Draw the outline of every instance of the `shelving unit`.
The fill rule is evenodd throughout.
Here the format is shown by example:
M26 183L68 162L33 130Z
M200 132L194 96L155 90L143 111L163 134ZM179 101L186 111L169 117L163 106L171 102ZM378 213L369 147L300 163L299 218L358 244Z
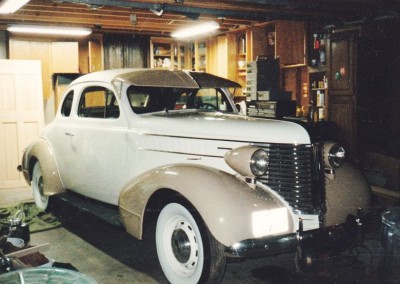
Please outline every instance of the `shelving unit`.
M204 41L197 41L197 40L193 43L194 47L194 64L192 69L196 71L202 71L206 72L207 70L207 43Z
M150 68L160 68L173 69L174 63L174 44L169 39L157 38L151 38L150 43Z
M309 83L309 95L308 102L310 105L312 101L318 110L318 120L328 120L328 106L329 108L328 100L329 100L326 57L326 51L325 49L327 40L325 34L316 32L310 32L308 36L308 65L310 66L308 69L309 77L308 75Z
M154 37L150 39L150 68L160 68L180 70L207 71L207 46L206 42L176 42L169 38L156 38Z
M327 78L325 70L312 70L309 74L309 103L313 102L318 110L318 119L323 120L327 119L328 95L328 85Z

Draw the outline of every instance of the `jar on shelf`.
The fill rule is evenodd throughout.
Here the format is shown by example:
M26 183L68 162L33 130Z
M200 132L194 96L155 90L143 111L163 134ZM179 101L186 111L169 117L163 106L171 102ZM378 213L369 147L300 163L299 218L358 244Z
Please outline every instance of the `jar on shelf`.
M315 50L316 48L316 50L320 49L320 42L319 35L317 34L313 34L314 40L313 46Z

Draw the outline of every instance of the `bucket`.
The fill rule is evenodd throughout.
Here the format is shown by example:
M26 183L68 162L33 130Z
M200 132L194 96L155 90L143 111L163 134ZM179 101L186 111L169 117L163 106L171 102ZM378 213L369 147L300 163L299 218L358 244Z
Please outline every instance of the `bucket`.
M392 208L382 213L381 235L381 239L382 253L381 258L380 269L379 274L383 281L392 281L396 279L400 279L400 270L399 272L400 264L400 208Z
M46 283L51 284L55 283L60 284L98 284L95 280L90 277L78 272L70 270L58 268L30 268L26 269L18 270L0 275L0 283L5 284L37 283Z

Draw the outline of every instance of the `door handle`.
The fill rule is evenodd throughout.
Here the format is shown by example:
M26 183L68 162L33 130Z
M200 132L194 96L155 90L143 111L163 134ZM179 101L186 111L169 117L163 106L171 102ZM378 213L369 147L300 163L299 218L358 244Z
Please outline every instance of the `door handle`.
M68 136L74 136L74 134L69 132L66 132L65 135Z

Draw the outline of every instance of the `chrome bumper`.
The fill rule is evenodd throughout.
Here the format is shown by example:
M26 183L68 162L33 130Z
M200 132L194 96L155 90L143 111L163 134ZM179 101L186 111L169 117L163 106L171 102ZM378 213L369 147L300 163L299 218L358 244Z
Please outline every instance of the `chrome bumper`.
M299 220L299 229L296 233L292 233L284 235L254 239L243 240L226 249L225 254L227 257L238 258L246 258L259 257L278 254L293 251L295 251L300 248L302 250L312 249L319 252L339 253L349 248L359 240L361 233L361 229L362 225L361 218L357 218L353 215L349 215L346 222L339 225L312 230L303 231L302 226L302 219Z

